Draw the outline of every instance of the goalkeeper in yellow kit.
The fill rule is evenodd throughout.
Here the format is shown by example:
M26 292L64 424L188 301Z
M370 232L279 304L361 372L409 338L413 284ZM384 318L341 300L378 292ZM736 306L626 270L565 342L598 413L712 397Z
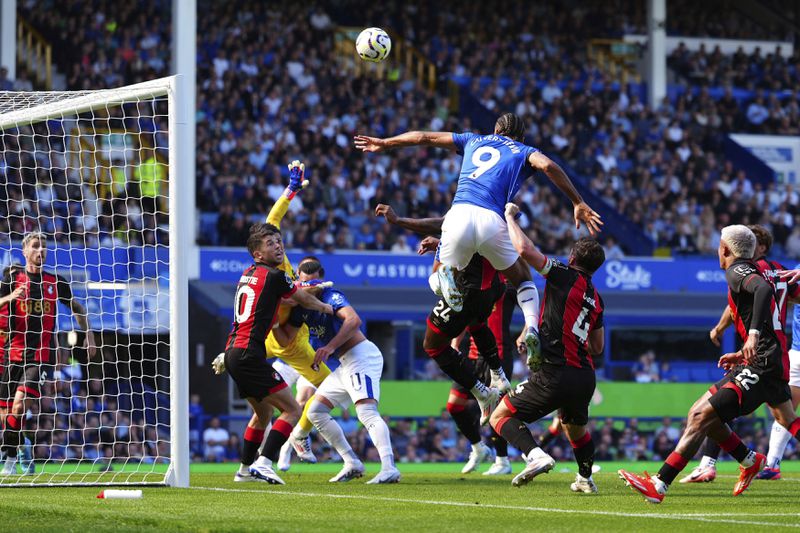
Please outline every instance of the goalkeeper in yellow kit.
M318 387L331 372L324 362L314 366L315 351L310 345L308 328L304 323L291 343L281 347L271 331L265 341L268 357L278 357L290 366L314 387ZM317 462L312 450L309 435L312 425L307 416L307 410L311 404L309 391L300 391L306 400L301 417L280 453L279 468L286 471L289 467L291 449L295 450L301 460L313 463ZM289 185L273 206L267 217L266 222L280 228L280 223L287 211L291 201L298 192L308 185L308 181L304 179L304 164L294 160L289 166L290 178ZM285 324L291 311L291 305L281 304L278 309L278 317L275 327ZM297 278L287 255L285 253L283 262L278 268L288 274L293 281ZM215 359L212 365L217 374L224 372L223 353ZM314 290L313 286L308 290Z

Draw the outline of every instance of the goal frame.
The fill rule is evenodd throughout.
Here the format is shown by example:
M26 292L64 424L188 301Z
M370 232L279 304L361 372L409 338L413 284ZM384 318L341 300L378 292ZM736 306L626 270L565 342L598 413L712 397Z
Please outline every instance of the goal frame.
M167 97L168 105L168 146L169 266L169 318L170 420L170 462L162 483L145 482L132 484L188 487L190 480L189 422L188 307L188 280L187 261L192 242L191 227L193 199L181 198L179 188L183 181L194 180L194 176L183 176L184 168L191 169L191 152L186 133L191 126L190 115L182 95L193 89L186 86L185 78L179 74L133 85L108 90L99 90L78 97L13 111L0 115L0 131L41 122L52 116L64 113L77 114L102 108L111 102L121 102L129 99ZM3 487L22 486L110 486L123 484L112 482L24 484L10 484ZM101 97L107 91L110 98Z

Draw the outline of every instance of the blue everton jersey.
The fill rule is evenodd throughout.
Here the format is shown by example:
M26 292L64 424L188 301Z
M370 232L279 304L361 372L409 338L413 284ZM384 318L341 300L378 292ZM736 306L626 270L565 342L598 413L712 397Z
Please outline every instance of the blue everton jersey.
M528 163L528 157L539 150L500 135L479 135L471 133L454 134L453 140L463 158L457 189L453 204L463 203L470 204L489 209L504 217L505 204L512 201L518 192L523 182L533 174L533 169Z
M336 316L336 312L340 309L351 305L343 293L333 288L325 288L318 298L324 303L331 304L335 314L330 315L317 311L310 310L297 306L292 311L289 322L293 327L299 327L304 323L308 325L310 336L310 343L315 350L328 344L331 340L340 330L343 320ZM333 355L338 355L338 351Z

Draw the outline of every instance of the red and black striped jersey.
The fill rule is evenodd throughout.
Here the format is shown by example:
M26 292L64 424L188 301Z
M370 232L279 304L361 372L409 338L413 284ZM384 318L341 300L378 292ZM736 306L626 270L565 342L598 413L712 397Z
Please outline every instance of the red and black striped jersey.
M266 357L265 340L275 321L280 300L290 296L297 290L290 277L285 272L262 263L256 263L247 269L242 275L238 284L234 304L234 319L231 331L225 349L238 348Z
M604 304L599 292L595 289L590 276L578 270L553 259L548 258L541 272L547 281L541 306L540 325L539 331L544 361L559 365L567 365L579 368L595 368L593 359L588 350L588 338L590 332L603 327Z
M8 303L8 334L6 344L8 361L19 361L52 362L53 354L54 334L56 330L57 306L59 301L68 306L72 300L73 295L69 284L62 278L54 274L43 271L37 274L30 273L24 270L16 270L9 273L0 284L0 296L6 296L19 287L24 287L23 297Z
M749 331L756 330L760 332L756 348L757 358L755 365L767 372L773 373L788 381L788 353L786 349L785 335L779 337L778 332L782 332L782 327L779 321L779 311L774 291L769 291L768 309L764 312L764 308L757 304L756 293L765 287L773 288L767 278L752 260L737 259L726 271L726 277L729 287L728 295L732 318L742 340L747 341Z
M478 254L474 254L468 264L459 276L459 284L467 289L476 290L487 290L502 283L499 273L494 269L489 261Z

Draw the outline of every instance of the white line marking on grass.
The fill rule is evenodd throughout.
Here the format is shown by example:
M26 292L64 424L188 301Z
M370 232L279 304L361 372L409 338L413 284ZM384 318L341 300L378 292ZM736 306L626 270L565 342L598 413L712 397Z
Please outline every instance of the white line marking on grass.
M725 518L735 515L728 513L688 513L684 514L648 513L630 513L607 511L540 507L461 502L454 502L430 500L420 500L377 496L298 492L275 490L263 490L233 489L218 487L189 487L190 490L197 490L238 493L268 494L303 497L326 497L336 499L365 500L440 506L475 508L486 508L521 511L592 515L631 518L651 518L737 524L742 525L758 525L778 527L800 528L800 524L789 524ZM800 513L771 513L758 515L750 513L741 513L740 516L752 517L789 516L800 516Z

